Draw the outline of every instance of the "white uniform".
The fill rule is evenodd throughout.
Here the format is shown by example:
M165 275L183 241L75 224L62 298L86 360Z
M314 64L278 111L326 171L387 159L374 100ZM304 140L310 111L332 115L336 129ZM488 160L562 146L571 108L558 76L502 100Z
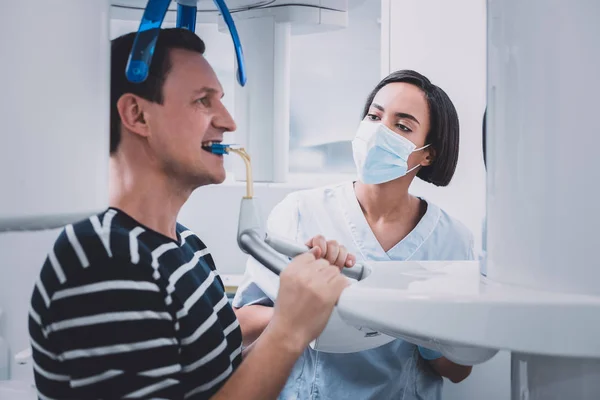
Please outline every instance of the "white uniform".
M342 244L361 261L422 260L469 260L474 258L473 237L467 228L433 204L428 203L426 212L415 228L401 241L386 253L380 245L367 222L356 198L352 181L343 184L292 193L273 209L268 220L268 232L302 243L319 234ZM281 399L405 399L440 399L442 381L423 361L419 354L431 357L431 352L401 340L395 340L389 344L373 349L351 354L333 354L307 349L296 365L281 395ZM255 304L272 305L271 301L259 287L278 287L278 278L252 258L248 261L245 279L237 293L233 303L235 307Z

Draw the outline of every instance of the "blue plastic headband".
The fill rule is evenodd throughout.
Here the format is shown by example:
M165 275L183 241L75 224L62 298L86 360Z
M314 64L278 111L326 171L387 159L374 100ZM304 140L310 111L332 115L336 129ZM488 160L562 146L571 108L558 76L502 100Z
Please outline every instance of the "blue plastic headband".
M126 68L126 76L131 83L141 83L147 79L160 28L167 12L171 0L148 0L129 58ZM241 86L245 86L247 78L241 42L234 22L224 0L213 0L228 27L233 43L238 66L237 79ZM197 8L178 4L177 21L177 27L188 29L194 33Z

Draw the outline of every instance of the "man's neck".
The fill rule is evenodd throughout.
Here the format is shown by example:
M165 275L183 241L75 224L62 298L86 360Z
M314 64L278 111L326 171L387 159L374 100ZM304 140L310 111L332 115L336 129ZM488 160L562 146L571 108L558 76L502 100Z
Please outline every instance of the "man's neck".
M191 194L192 190L184 190L174 187L171 180L163 174L155 171L139 171L125 167L117 161L111 159L110 194L110 206L121 210L140 223L157 232L177 241L176 225L179 212Z

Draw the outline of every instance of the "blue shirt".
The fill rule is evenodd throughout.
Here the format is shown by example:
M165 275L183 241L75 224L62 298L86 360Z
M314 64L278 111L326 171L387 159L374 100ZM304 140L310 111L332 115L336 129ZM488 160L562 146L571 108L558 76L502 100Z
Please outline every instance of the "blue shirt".
M474 260L474 247L472 234L466 227L433 204L427 202L427 210L415 228L389 251L385 252L377 240L368 223L356 198L352 181L343 184L292 193L276 206L269 217L268 230L272 233L295 241L304 242L318 234L324 235L328 240L336 240L343 245L361 261L426 260ZM378 399L441 399L442 378L432 370L425 358L432 359L441 355L402 340L397 339L387 344L370 350L344 354L324 353L307 348L296 364L280 396L282 400L297 399L301 400ZM268 284L278 285L276 276L260 266L255 260L249 259L244 283L240 287L233 302L234 308L255 304L272 306L273 302L256 283L259 278L263 288Z

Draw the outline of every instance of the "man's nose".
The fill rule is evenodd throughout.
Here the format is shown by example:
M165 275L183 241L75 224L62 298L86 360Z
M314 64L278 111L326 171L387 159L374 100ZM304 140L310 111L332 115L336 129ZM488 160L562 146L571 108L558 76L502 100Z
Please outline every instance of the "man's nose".
M224 105L221 102L219 109L213 119L213 124L216 128L221 129L228 132L234 132L237 128L236 124L233 118Z

